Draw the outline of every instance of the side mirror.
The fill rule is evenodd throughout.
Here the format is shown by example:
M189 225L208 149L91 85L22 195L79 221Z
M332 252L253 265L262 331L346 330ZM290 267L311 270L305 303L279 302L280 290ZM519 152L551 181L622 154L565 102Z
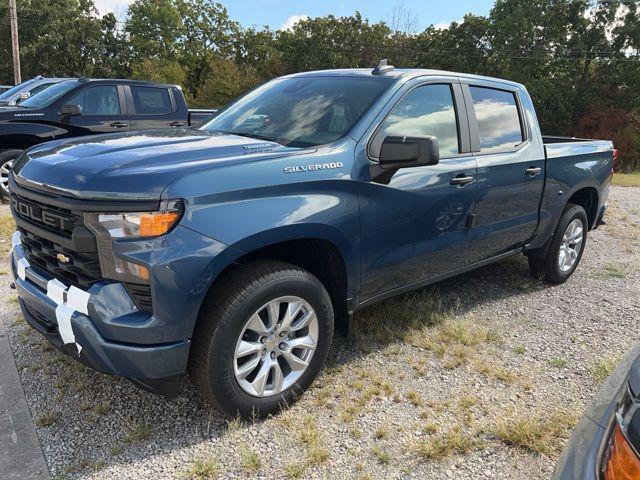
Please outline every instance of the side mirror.
M439 163L439 145L436 137L430 136L411 137L391 136L387 136L384 140L381 147L379 158L379 164L382 169L392 169L431 165L435 165Z
M71 104L62 105L60 109L60 116L65 117L81 115L82 111L82 107L79 105Z

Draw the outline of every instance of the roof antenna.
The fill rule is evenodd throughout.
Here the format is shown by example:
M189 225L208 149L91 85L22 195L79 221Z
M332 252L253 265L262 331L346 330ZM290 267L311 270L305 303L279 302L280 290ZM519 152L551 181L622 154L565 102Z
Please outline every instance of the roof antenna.
M394 66L393 65L389 65L387 59L381 59L378 64L372 71L372 75L377 75L386 73L386 72L394 70Z

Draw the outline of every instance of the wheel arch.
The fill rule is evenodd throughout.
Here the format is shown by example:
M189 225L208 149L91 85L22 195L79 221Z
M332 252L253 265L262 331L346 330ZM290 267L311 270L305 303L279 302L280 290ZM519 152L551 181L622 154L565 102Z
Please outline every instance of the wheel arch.
M599 206L599 195L597 189L592 186L583 186L572 193L566 203L567 204L574 204L583 207L587 215L589 229L592 229L596 224Z
M345 334L348 333L351 314L357 302L359 271L355 250L339 231L331 227L306 224L302 225L290 225L259 233L232 245L235 254L212 280L207 292L211 291L215 286L224 281L224 277L236 267L258 260L280 260L305 269L317 277L327 290L331 298L334 310L336 329Z

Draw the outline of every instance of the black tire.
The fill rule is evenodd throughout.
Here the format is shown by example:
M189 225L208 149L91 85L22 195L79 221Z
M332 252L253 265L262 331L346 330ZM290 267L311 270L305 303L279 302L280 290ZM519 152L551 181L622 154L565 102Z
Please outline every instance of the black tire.
M238 267L217 282L205 299L192 340L188 369L191 379L205 400L217 406L230 417L240 416L244 418L265 416L293 403L308 388L320 371L325 362L333 336L334 316L331 300L322 283L310 273L293 265L278 261L256 261ZM243 390L235 376L233 364L234 348L248 319L262 306L271 300L287 295L295 295L307 301L315 311L318 320L319 334L316 348L307 368L297 382L279 394L267 397L254 397Z
M557 225L545 257L539 257L529 256L528 260L531 274L549 283L556 284L565 282L573 273L579 264L586 245L588 226L588 221L586 213L582 206L568 203L563 212ZM583 236L576 259L572 266L566 271L561 270L558 260L562 243L563 237L568 226L577 218L582 224Z
M0 198L6 201L9 198L8 183L5 183L9 180L5 176L6 172L11 169L5 170L8 163L16 159L23 151L19 149L11 149L0 152Z

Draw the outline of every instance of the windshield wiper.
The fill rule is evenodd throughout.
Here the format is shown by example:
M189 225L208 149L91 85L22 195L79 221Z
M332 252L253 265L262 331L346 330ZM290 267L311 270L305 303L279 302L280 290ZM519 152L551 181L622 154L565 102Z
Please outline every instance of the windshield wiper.
M263 135L247 132L223 131L222 131L220 133L236 135L244 137L251 138L278 143L282 145L282 143L280 142L275 138Z

